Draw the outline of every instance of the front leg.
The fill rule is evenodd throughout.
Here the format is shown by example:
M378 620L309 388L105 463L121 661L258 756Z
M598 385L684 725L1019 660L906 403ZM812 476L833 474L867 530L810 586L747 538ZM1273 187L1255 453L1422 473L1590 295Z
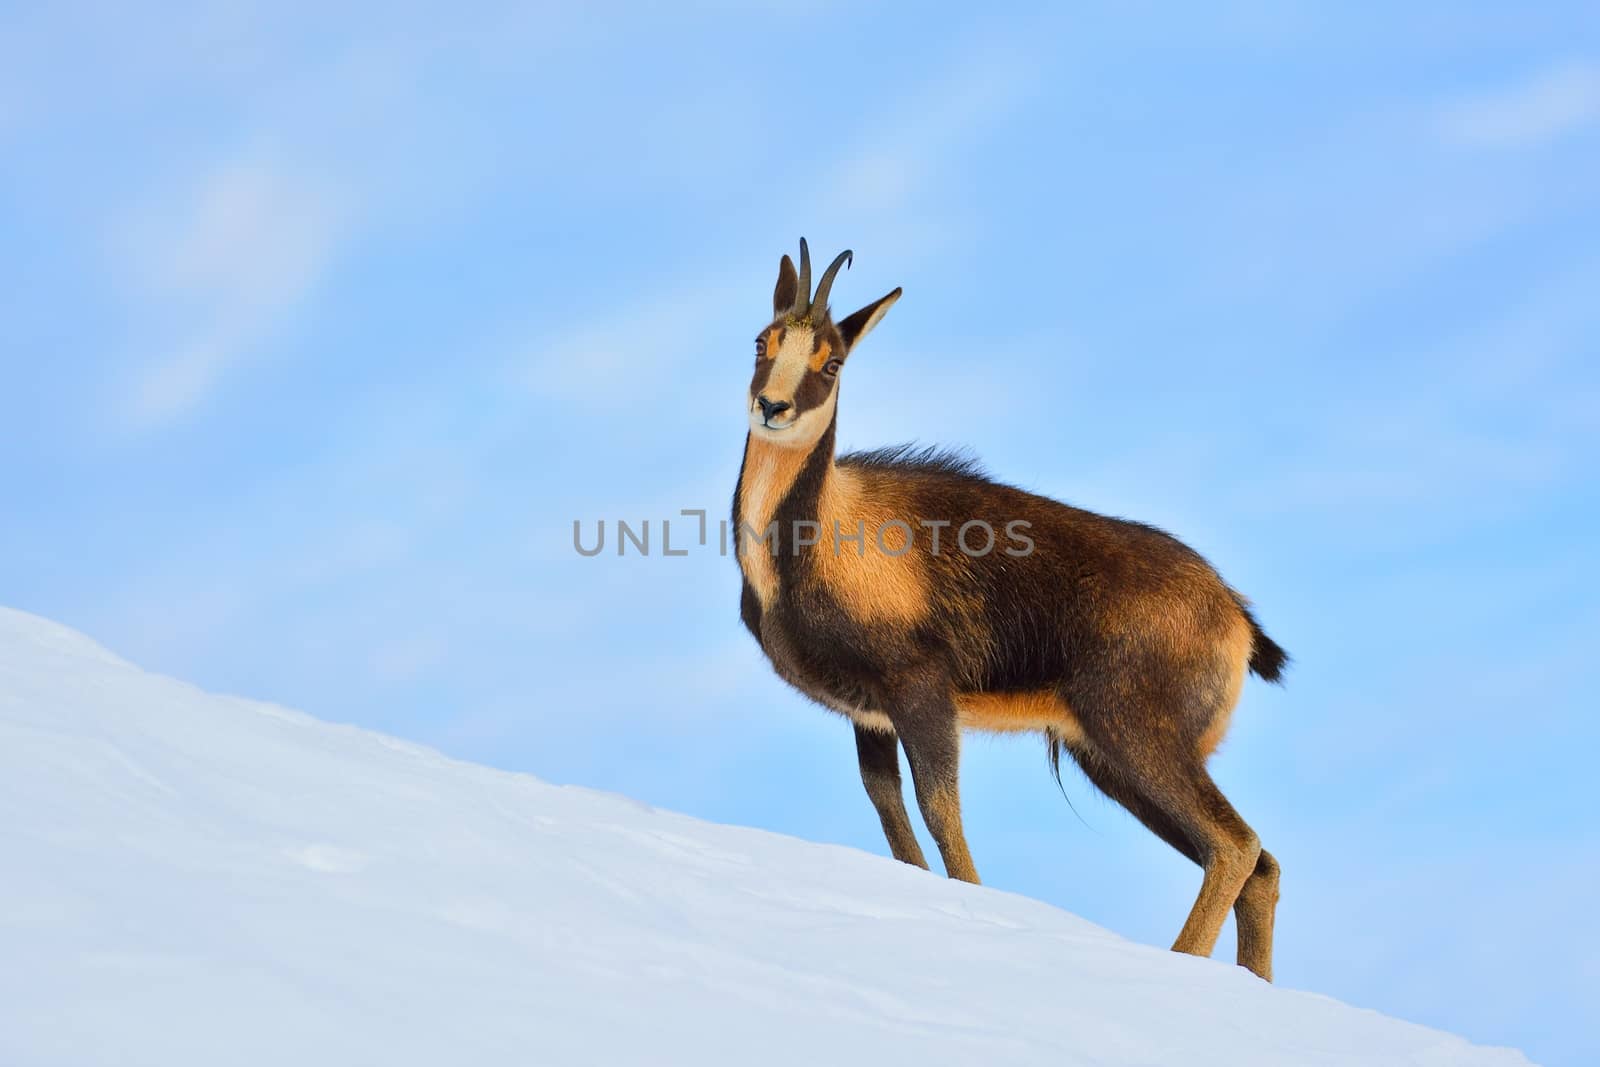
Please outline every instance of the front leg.
M880 818L887 840L895 859L926 869L928 865L913 830L904 803L901 783L897 737L893 731L870 729L856 722L854 726L859 766L864 786Z
M922 684L910 687L887 702L886 711L906 750L918 801L926 824L939 848L949 877L974 883L980 882L965 840L961 822L959 788L960 725L956 707L948 688Z

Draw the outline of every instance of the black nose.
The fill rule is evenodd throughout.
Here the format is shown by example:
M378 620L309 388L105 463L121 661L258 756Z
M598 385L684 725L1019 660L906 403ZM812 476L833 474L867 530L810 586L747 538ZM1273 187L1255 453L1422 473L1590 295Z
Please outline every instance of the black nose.
M791 408L792 404L788 402L772 402L763 395L759 395L756 400L762 411L764 420L769 420L773 417Z

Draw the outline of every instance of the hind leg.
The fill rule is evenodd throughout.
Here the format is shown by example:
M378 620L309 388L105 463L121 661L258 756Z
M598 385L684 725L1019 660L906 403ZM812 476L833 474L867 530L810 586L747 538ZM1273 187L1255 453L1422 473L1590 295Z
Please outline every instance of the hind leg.
M1132 813L1161 838L1204 868L1202 887L1173 949L1201 956L1210 955L1228 913L1257 866L1261 850L1258 839L1212 781L1197 755L1169 735L1131 736L1098 732L1080 763L1093 782ZM1259 900L1253 896L1247 909L1251 920L1241 927L1241 962L1264 977L1270 974L1270 934L1265 943L1267 961L1263 963Z
M1189 916L1173 946L1174 950L1209 957L1228 913L1232 909L1258 861L1261 850L1257 836L1232 807L1202 766L1181 767L1164 785L1165 799L1159 801L1190 833L1202 858L1204 873L1201 889Z
M1263 850L1258 856L1254 870L1244 885L1234 906L1238 937L1237 962L1268 981L1272 981L1272 958L1275 911L1279 895L1279 865L1271 854Z
M1080 768L1096 788L1130 812L1148 829L1181 854L1197 864L1203 865L1199 854L1183 829L1162 810L1139 791L1137 783L1127 777L1109 762L1096 756L1091 749L1079 747L1071 749Z

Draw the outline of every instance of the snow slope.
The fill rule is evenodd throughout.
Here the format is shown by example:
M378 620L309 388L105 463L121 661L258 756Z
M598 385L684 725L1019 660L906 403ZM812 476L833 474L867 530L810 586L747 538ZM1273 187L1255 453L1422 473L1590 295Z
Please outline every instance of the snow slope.
M133 667L63 626L0 608L0 1065L126 1065L783 1063L1052 1064L1520 1064L1524 1058L1308 994L1272 988L1236 968L1129 943L1078 918L1032 900L947 881L872 855L664 813L623 798L465 764L410 744L259 703L213 695Z

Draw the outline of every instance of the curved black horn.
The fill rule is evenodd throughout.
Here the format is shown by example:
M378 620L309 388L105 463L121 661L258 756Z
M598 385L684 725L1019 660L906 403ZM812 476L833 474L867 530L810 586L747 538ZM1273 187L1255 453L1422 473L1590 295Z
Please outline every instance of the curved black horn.
M827 302L832 283L841 264L848 266L853 263L853 253L849 250L845 250L836 257L823 274L818 284L815 296L811 303L814 320L820 321L827 314Z
M800 240L800 262L796 300L793 309L794 316L804 318L810 306L811 278L811 267L808 247L806 241L802 236Z

